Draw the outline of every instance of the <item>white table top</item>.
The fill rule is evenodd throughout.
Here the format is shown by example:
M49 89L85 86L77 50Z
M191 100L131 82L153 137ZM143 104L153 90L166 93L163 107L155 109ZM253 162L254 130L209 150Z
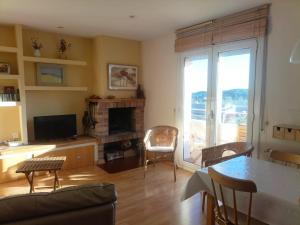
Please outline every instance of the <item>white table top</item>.
M257 192L253 196L253 211L252 216L268 224L285 225L300 225L300 208L299 204L300 192L300 170L270 162L242 156L214 165L213 168L219 172L225 175L241 179L245 179L255 181L257 188ZM195 172L188 182L183 198L185 199L193 195L202 190L205 190L211 193L211 181L207 173L207 168ZM246 203L248 203L248 199L246 194L242 193L238 197L238 207L240 202L243 211L244 206L246 211Z

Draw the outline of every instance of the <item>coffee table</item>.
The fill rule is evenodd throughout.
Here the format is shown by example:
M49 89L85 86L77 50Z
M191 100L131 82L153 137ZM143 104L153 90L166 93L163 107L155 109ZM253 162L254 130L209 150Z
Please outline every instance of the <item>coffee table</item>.
M30 187L30 192L31 194L34 190L34 183L33 185L34 177L34 173L37 172L45 171L54 172L54 183L53 188L55 192L56 188L60 186L60 184L58 176L57 171L62 169L63 164L67 157L63 156L61 157L54 157L34 158L25 161L16 171L16 173L24 173L29 183Z

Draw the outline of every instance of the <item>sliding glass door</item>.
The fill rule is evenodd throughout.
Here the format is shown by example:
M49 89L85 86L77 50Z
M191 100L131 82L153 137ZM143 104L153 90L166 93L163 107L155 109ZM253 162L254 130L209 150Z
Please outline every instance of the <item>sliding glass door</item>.
M184 57L184 77L183 126L183 160L197 165L201 165L201 153L203 148L230 142L243 141L251 141L253 115L252 117L253 107L254 79L255 55L256 47L255 42L247 41L233 44L222 45L213 47L204 52L193 53Z
M216 121L215 119L216 127L215 135L216 139L215 144L218 145L220 144L238 141L247 141L249 100L249 90L250 68L250 63L251 54L250 49L239 49L237 50L218 52L217 68L216 97Z
M184 107L184 158L185 160L193 163L197 161L199 156L201 156L201 149L209 145L210 140L209 139L210 136L208 132L210 124L208 118L209 111L207 110L210 108L208 99L209 95L208 84L209 76L208 70L209 66L209 55L206 53L198 53L198 54L187 56L184 62Z

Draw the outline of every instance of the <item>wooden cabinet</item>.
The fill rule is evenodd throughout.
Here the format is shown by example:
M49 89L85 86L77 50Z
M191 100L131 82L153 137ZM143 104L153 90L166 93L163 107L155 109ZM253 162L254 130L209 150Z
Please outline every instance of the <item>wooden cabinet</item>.
M287 140L295 141L296 137L296 130L291 128L284 128L284 139Z
M273 126L273 138L287 140L292 141L296 141L300 142L300 126L290 125L285 124L281 124L279 125Z
M25 178L23 174L16 174L17 168L26 160L31 158L33 153L36 157L49 157L62 156L66 156L66 160L63 167L63 170L74 169L85 167L91 167L95 165L95 151L97 151L95 142L92 142L88 144L69 146L59 147L53 150L51 150L45 153L39 154L35 154L34 152L30 152L30 149L28 148L28 152L21 152L15 153L11 149L13 155L7 154L0 159L0 183L12 181L19 179ZM43 173L36 173L41 175L45 173Z
M79 168L86 167L94 166L94 146L86 146L82 147L76 147L64 150L58 150L46 153L38 157L51 157L62 156L66 156L66 160L63 167L64 170L71 169L75 169Z
M31 158L30 156L22 155L24 156L10 158L2 159L0 159L0 183L3 183L19 179L24 178L25 178L23 174L17 174L16 171L19 166L27 159Z
M273 138L282 139L284 139L284 128L279 126L274 126L273 129Z

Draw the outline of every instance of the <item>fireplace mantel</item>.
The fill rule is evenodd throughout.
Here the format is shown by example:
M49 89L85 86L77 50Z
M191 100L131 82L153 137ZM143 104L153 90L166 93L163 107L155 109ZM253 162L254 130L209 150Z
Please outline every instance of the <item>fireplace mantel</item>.
M97 103L98 107L101 108L114 108L131 107L142 107L142 109L145 105L145 99L126 98L116 98L114 99L89 99L89 102Z

